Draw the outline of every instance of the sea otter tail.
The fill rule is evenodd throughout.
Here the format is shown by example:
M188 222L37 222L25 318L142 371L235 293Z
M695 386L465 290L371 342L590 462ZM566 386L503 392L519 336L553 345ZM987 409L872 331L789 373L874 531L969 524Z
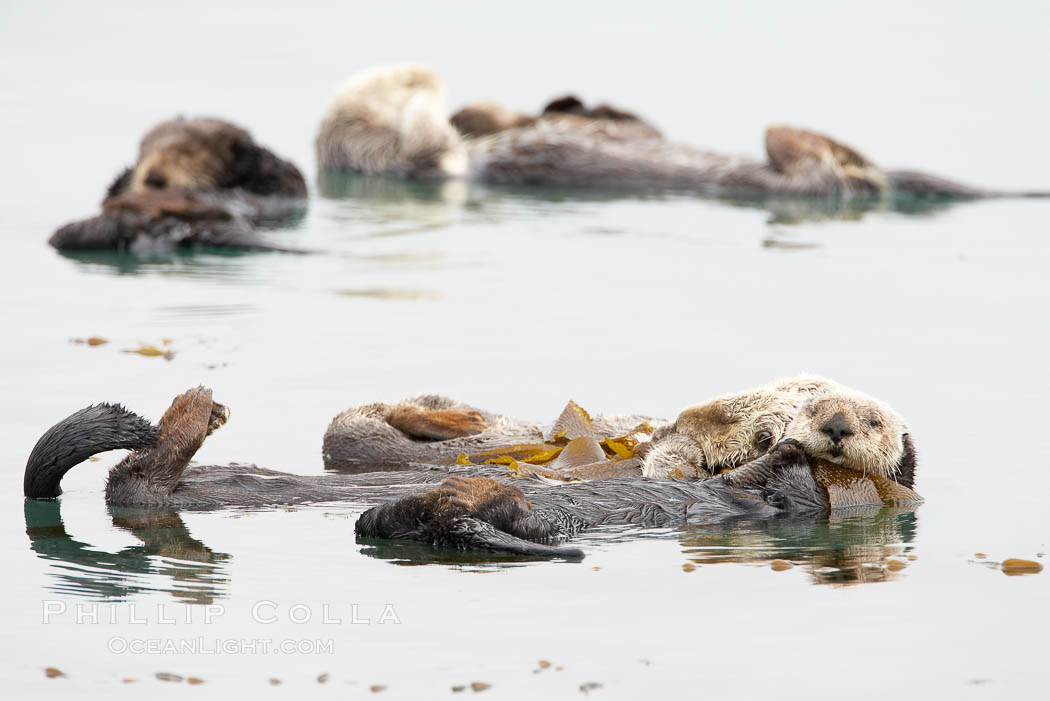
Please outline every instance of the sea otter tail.
M1039 198L1050 197L1050 191L1011 191L991 190L964 184L939 176L912 170L893 170L886 173L886 178L891 190L895 194L924 198L945 199L971 199L993 197L1006 197Z
M94 454L115 449L140 449L155 444L160 430L144 418L117 404L102 403L81 409L52 427L38 440L28 459L24 476L24 493L27 498L52 499L61 494L60 481L71 468Z

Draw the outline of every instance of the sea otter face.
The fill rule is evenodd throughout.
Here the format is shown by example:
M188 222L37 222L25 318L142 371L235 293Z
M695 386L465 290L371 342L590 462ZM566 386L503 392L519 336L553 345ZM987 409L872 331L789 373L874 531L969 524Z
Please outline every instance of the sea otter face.
M201 189L231 186L237 179L245 157L250 157L255 146L248 132L222 120L201 118L191 119L178 118L158 124L143 137L140 147L140 155L131 175L129 189L134 192L154 191L164 189Z
M796 419L788 427L785 437L797 440L811 457L825 460L869 474L892 478L898 475L911 447L904 422L894 411L877 401L856 395L846 394L814 397L805 404Z

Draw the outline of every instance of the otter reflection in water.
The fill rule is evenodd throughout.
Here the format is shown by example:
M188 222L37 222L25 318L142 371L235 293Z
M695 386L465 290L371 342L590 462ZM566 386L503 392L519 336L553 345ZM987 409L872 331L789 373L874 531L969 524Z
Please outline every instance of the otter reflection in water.
M893 194L937 198L965 198L1048 193L1008 193L969 186L936 176L909 170L884 170L856 150L820 133L782 125L768 127L765 137L766 159L726 155L665 141L655 129L628 112L607 107L587 109L574 98L556 101L537 117L520 115L491 104L471 105L449 120L444 103L445 83L433 70L419 65L381 66L354 75L336 94L320 124L315 146L319 168L409 178L466 178L492 184L598 188L628 191L674 189L716 196L879 197Z
M916 536L917 516L913 510L890 507L864 507L845 510L826 519L768 519L737 523L733 529L701 527L683 529L678 537L687 560L698 564L747 563L769 565L774 559L800 566L815 584L845 585L893 580L901 574L898 563L905 562Z
M117 405L97 405L81 410L49 429L34 447L26 467L24 488L27 498L54 498L60 494L60 481L65 472L91 454L119 447L135 450L111 470L105 493L110 504L190 508L330 501L374 503L404 494L407 487L440 484L426 492L393 500L366 512L356 524L360 536L414 539L438 545L530 555L580 557L582 552L548 545L596 525L672 526L716 523L743 516L755 518L800 513L819 517L840 506L879 503L918 504L919 495L880 474L865 476L867 453L836 450L847 429L838 413L825 423L809 422L812 431L834 430L839 438L828 445L803 435L781 441L768 454L716 479L681 481L624 478L551 487L540 479L514 479L502 468L424 466L409 471L352 475L299 476L240 465L186 468L207 435L226 421L228 409L212 400L211 391L201 386L178 396L157 426ZM799 439L821 451L809 457ZM903 461L915 459L913 451L897 455ZM846 466L828 463L845 455Z
M225 567L230 555L215 552L191 535L179 515L172 511L117 507L109 507L113 525L134 535L142 542L113 553L102 551L67 534L59 501L26 500L24 506L26 530L32 548L41 558L54 562L55 570L52 574L57 582L50 587L58 593L121 600L142 592L166 591L185 603L207 604L222 596L229 580Z

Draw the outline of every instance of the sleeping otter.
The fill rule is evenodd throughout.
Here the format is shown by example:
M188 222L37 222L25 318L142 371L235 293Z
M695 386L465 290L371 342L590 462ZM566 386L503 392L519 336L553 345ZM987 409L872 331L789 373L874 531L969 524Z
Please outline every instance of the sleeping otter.
M912 489L916 461L914 448L904 426L879 403L852 395L814 395L801 415L787 426L787 436L761 457L713 478L666 482L634 478L576 483L527 492L486 477L451 477L423 494L404 497L365 511L355 526L358 536L416 540L440 546L528 553L530 543L548 544L569 538L588 527L626 524L663 527L712 524L730 518L765 518L781 516L821 517L835 511L886 505L913 508L923 501Z
M1007 193L968 186L916 171L885 171L848 145L813 131L780 125L771 126L766 131L764 160L718 154L634 133L626 138L609 137L638 122L617 120L620 110L587 110L572 97L563 104L568 113L530 118L490 105L476 105L456 117L457 126L469 135L463 138L451 125L445 112L443 80L433 71L417 64L371 68L355 76L337 93L322 120L316 142L319 168L407 178L465 177L492 184L586 187L620 190L676 189L714 196L755 197L786 196L827 197L880 197L892 193L911 197L958 198L1049 193Z
M761 456L784 437L787 427L797 416L804 402L812 396L831 392L848 393L853 391L825 378L801 375L796 377L780 380L752 390L720 396L706 402L688 407L681 412L675 422L661 427L654 433L652 441L643 447L642 471L646 477L710 477L727 468L732 468Z
M554 423L544 425L524 422L499 414L485 412L451 398L428 394L396 403L378 403L351 408L334 417L325 434L322 448L326 467L349 472L408 462L438 463L451 461L462 455L475 461L503 456L534 463L533 456L554 450L566 441L554 441L554 436L565 428L564 439L591 436L597 441L630 437L637 460L618 465L631 470L617 475L640 474L651 477L686 476L708 477L722 469L757 458L778 442L808 396L818 392L850 391L829 380L805 375L782 380L750 391L722 396L683 411L676 422L667 423L642 415L599 416L593 419L572 401ZM596 460L605 456L598 450Z
M302 209L307 192L304 179L296 167L255 142L247 131L223 120L204 118L186 119L181 117L155 125L142 139L137 163L123 172L109 187L99 216L63 226L48 240L53 247L64 250L107 249L144 251L191 246L211 246L256 249L278 249L257 235L255 226L266 221L279 221Z
M569 440L587 435L599 441L607 437L620 437L649 430L647 417L631 415L600 416L593 419L574 402L569 404L556 421L545 425L521 421L504 415L480 410L451 398L435 395L422 395L395 403L375 403L349 409L336 416L325 432L322 449L325 465L331 469L351 471L416 462L434 463L451 462L461 455L476 461L505 456L522 459L557 448L554 438Z
M213 401L211 391L201 386L178 395L157 426L118 405L100 404L81 409L49 429L34 446L26 466L23 491L28 498L53 499L61 494L60 482L66 471L93 454L117 448L134 450L110 471L105 498L112 505L198 509L337 501L373 504L403 494L406 487L425 487L451 478L429 494L392 501L365 513L357 527L360 535L423 539L442 544L540 556L577 557L580 553L537 542L571 535L594 524L632 524L642 526L666 526L687 523L715 523L738 516L766 517L788 512L824 513L830 504L807 470L806 454L795 440L784 441L737 476L738 484L723 479L676 481L625 478L552 487L539 479L513 479L505 468L419 465L413 470L346 475L299 476L245 465L188 466L204 439L228 419L229 409ZM903 502L912 498L909 490L894 496ZM843 452L847 462L863 453ZM405 525L410 522L431 530L413 530Z

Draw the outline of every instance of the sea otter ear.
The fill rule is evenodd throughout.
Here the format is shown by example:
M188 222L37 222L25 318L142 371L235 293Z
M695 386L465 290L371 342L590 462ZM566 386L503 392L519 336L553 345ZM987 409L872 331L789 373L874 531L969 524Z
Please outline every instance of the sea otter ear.
M766 129L766 150L770 163L777 171L787 174L803 166L832 159L842 166L868 167L873 165L871 161L855 150L825 135L808 130L782 125L772 125Z
M917 456L913 442L909 433L903 434L903 450L901 458L896 467L896 471L894 478L898 483L909 488L914 488L915 473L917 464Z
M551 100L542 111L543 114L556 113L566 113L579 114L585 111L584 103L574 95L570 94L562 97Z

